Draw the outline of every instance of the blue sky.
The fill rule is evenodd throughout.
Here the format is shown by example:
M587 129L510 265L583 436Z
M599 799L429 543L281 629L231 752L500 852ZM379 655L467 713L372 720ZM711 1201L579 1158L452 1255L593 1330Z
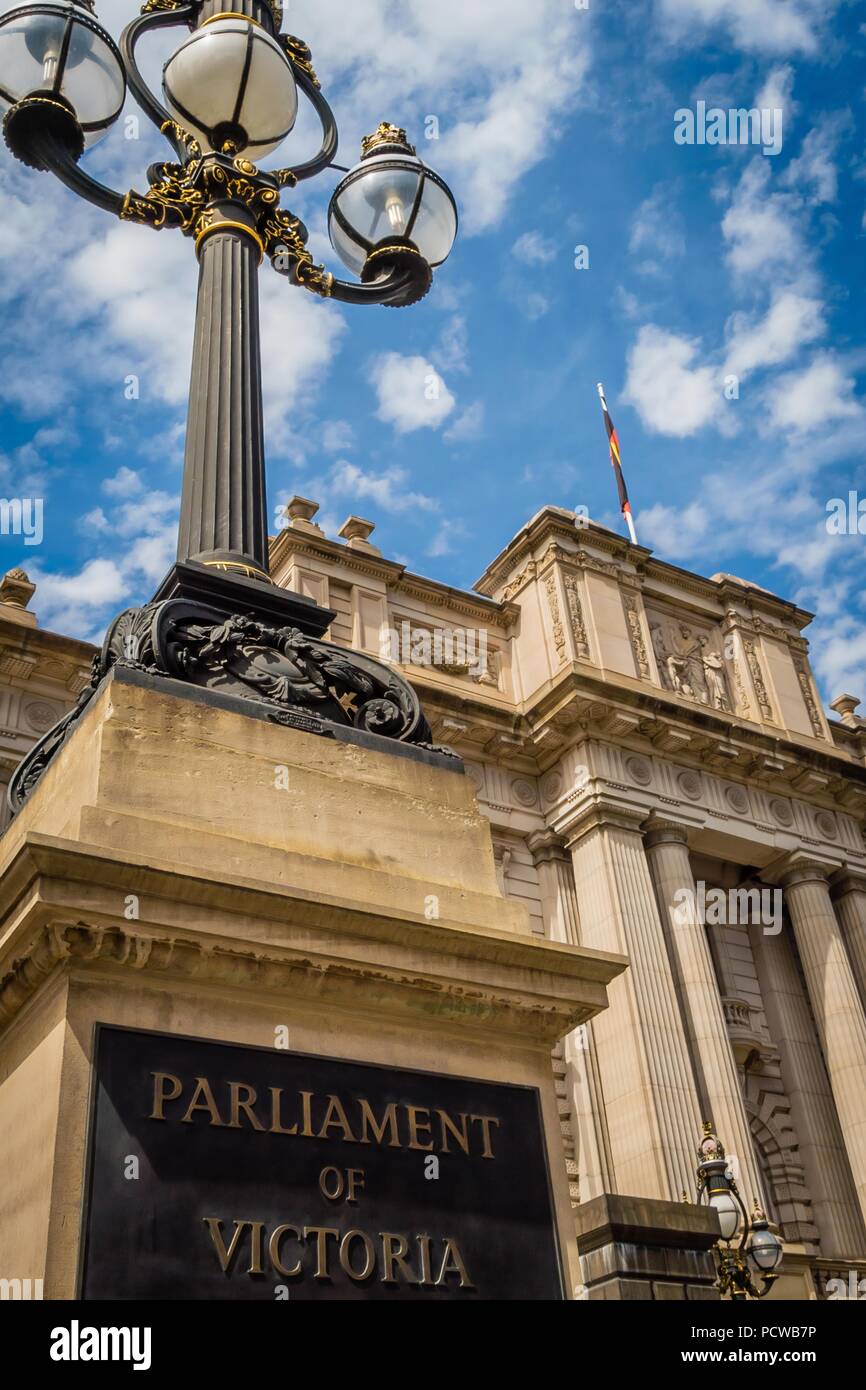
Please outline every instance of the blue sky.
M543 504L583 505L602 523L621 529L596 392L602 379L618 430L640 538L661 557L703 573L734 572L819 612L810 635L823 695L866 694L865 536L828 534L827 502L855 490L864 500L864 253L866 249L866 5L845 0L587 0L369 0L290 0L285 27L306 38L342 129L339 163L354 163L360 138L384 118L408 126L424 158L449 180L462 211L459 243L424 304L401 312L326 306L263 268L261 282L271 517L295 491L317 500L329 535L354 511L373 520L382 552L447 583L468 587L522 523ZM22 563L39 585L34 605L43 625L94 639L120 608L147 598L173 557L196 273L192 244L178 234L120 225L1 151L4 220L0 228L0 488L4 496L44 497L44 541L38 548L1 536L3 568ZM677 144L676 111L706 107L781 110L782 149L772 156L753 144ZM140 129L122 120L86 160L97 178L143 191L147 164L170 153L142 117ZM326 205L338 175L329 174L283 197L312 227L315 256L340 271L324 235ZM303 117L279 156L262 163L299 162L311 149L314 124ZM97 11L115 37L136 9L111 0ZM181 31L154 39L148 68L154 80ZM427 117L438 118L439 140L424 140ZM440 379L438 401L423 389L431 371ZM575 268L575 247L587 247L589 268ZM126 400L125 381L138 377L139 399Z

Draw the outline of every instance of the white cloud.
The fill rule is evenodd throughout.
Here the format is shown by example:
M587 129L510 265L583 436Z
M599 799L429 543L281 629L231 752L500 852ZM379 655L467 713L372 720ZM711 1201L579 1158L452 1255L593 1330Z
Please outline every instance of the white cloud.
M769 192L772 173L770 162L761 156L755 156L746 167L722 220L722 233L727 245L727 261L734 273L741 277L759 275L763 277L784 275L791 280L805 278L812 257L803 237L799 200L793 194Z
M789 63L771 69L755 98L754 105L758 110L781 110L783 114L783 137L787 134L794 116L799 108L792 95L795 77L794 69Z
M480 437L483 431L485 416L485 407L483 401L478 400L464 409L454 422L445 432L443 438L449 443L461 443L471 441Z
M358 466L346 460L338 460L328 479L328 491L335 496L347 496L365 501L370 500L387 512L399 513L411 511L435 512L440 504L434 499L406 488L408 476L407 470L395 466L380 473L366 472Z
M817 299L799 294L792 290L783 290L775 296L765 315L758 320L744 313L734 313L727 325L727 354L724 372L742 375L754 369L782 363L797 353L801 347L822 336L827 328L822 303Z
M133 497L139 494L145 489L140 474L124 465L118 471L113 477L105 479L102 484L102 491L113 497L124 498Z
M695 501L680 507L657 504L639 511L636 522L641 543L652 547L673 560L688 560L698 552L706 536L710 523L710 519L704 506Z
M342 420L325 421L322 427L322 446L325 452L334 454L347 451L352 447L354 440L354 429L348 421Z
M778 54L812 54L816 52L821 19L834 6L834 0L657 0L661 19L666 22L671 40L678 41L704 42L708 32L725 31L737 46L748 52Z
M628 355L625 398L638 412L645 427L654 432L680 438L694 434L717 417L723 399L721 382L717 370L710 366L694 364L701 347L698 341L676 335L654 325L643 325Z
M312 45L316 65L328 91L336 78L341 84L340 111L343 149L352 152L383 115L408 127L423 156L450 181L462 210L463 227L470 233L486 230L500 223L520 179L551 150L551 131L561 126L563 114L574 107L585 87L591 28L571 5L558 0L436 0L373 0L347 5L345 0L298 0L292 7L292 28ZM421 138L427 115L438 118L440 139L426 142Z
M518 259L536 265L547 264L554 260L557 254L557 247L552 241L544 237L539 232L531 231L521 235L514 244L512 248L512 254Z
M856 381L845 374L839 362L827 354L814 360L805 370L786 374L774 384L769 393L771 421L776 427L804 433L837 421L862 416L862 408L853 396Z
M431 362L422 356L405 357L395 352L389 352L378 358L370 368L370 380L376 390L378 402L377 416L380 420L393 426L398 433L410 433L422 428L439 429L455 408L456 400Z
M805 136L799 157L790 162L782 177L782 181L785 185L802 190L814 203L830 203L836 201L838 182L838 169L834 158L841 134L847 123L845 119L838 116L824 117Z
M686 244L681 218L674 205L673 190L667 186L660 185L639 206L633 217L629 242L629 253L638 259L637 268L646 273L657 273L665 269L670 262L685 254Z

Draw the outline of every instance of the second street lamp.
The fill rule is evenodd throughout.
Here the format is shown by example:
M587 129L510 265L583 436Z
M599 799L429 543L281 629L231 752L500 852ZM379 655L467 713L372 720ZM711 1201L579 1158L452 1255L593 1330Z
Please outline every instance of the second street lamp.
M765 1297L772 1289L783 1254L782 1243L769 1227L769 1223L756 1198L750 1218L743 1203L723 1145L714 1132L711 1122L706 1122L698 1153L697 1182L699 1199L704 1199L716 1211L724 1244L717 1246L719 1269L718 1287L723 1297L728 1295L734 1300ZM754 1282L749 1266L750 1259L764 1280L760 1289ZM735 1249L730 1243L740 1234L739 1244Z
M175 229L194 240L199 274L177 561L150 604L115 619L80 705L37 745L10 782L10 801L17 810L109 670L118 663L267 704L274 716L325 732L323 720L422 744L431 738L413 690L394 670L359 654L339 653L318 641L334 616L303 597L274 588L269 578L257 268L265 258L297 288L345 303L401 307L421 300L453 245L458 225L455 203L444 182L419 159L400 128L383 123L365 143L362 160L337 187L329 216L332 244L359 280L345 282L312 261L305 224L281 204L282 191L329 169L337 151L337 128L303 40L282 33L279 0L149 0L122 33L119 49L94 17L89 0L22 7L0 21L0 101L5 139L13 154L34 169L50 172L75 193L120 218L156 230ZM167 140L177 158L150 166L146 191L119 192L93 179L78 163L83 152L121 113L126 86ZM312 104L322 129L320 150L304 163L263 171L255 161L276 149L295 124L299 92ZM191 31L164 65L162 103L142 78L136 55L142 36L168 26L185 26Z

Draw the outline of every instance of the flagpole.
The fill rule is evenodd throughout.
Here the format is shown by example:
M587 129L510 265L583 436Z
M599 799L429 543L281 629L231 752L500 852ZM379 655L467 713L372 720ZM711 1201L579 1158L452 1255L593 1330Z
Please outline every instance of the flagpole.
M619 454L619 441L608 408L602 383L598 383L597 388L605 422L609 443L611 460L617 479L622 513L626 521L631 541L634 545L638 544L636 531L630 503L624 481Z

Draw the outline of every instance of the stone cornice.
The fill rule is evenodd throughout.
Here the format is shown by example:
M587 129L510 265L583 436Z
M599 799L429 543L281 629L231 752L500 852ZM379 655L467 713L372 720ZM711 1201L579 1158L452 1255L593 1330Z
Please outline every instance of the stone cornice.
M495 623L505 632L519 616L519 609L514 605L500 603L488 597L438 583L409 571L406 566L397 562L355 551L346 545L331 541L325 537L316 537L289 527L271 541L270 564L273 573L297 557L314 557L347 572L346 579L350 583L352 574L366 575L385 584L392 599L405 595L486 623Z
M762 614L793 624L798 630L808 625L814 615L792 603L755 586L739 583L729 577L709 579L654 557L650 548L632 546L626 539L592 522L577 527L572 513L560 508L546 507L537 513L516 535L486 569L475 585L480 593L493 594L524 564L537 558L535 551L543 541L566 541L567 562L609 572L624 582L643 587L655 599L672 601L668 588L696 597L716 608L745 604L755 615ZM586 553L587 545L607 556L606 562ZM655 584L666 586L660 592L654 588Z
M371 1008L387 992L390 1007L409 1015L434 1011L454 1024L476 1028L494 1016L506 1030L531 1034L546 1045L604 1004L605 985L626 967L623 957L558 944L518 933L424 918L421 914L380 912L314 892L262 886L234 875L208 875L31 833L10 865L0 888L0 920L16 922L3 948L0 969L0 1021L7 1023L56 968L118 968L163 980L308 995L319 1005L367 999ZM119 913L130 893L140 900L140 918L128 922ZM250 922L256 924L259 936L250 936Z

